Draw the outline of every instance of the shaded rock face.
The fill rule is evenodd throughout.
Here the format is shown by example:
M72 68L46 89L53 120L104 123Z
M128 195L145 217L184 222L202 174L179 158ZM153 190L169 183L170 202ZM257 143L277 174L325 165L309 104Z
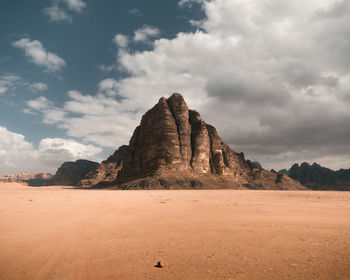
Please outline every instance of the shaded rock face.
M91 171L96 169L100 165L96 162L85 160L78 160L74 162L66 162L61 165L54 176L51 179L49 183L51 185L57 185L78 186L81 180Z
M315 189L323 189L346 190L350 190L350 169L342 169L335 171L328 168L322 166L316 163L311 164L305 162L300 165L295 164L287 171L282 170L287 173L290 177L300 182L310 188ZM280 174L283 171L279 171Z
M199 113L193 110L189 110L189 120L191 127L191 157L190 164L194 172L207 173L211 172L210 159L210 140L209 135L206 124L200 117Z
M128 151L128 145L122 145L119 149L115 151L113 155L106 160L101 162L97 167L86 174L83 179L78 182L78 185L83 187L96 186L102 186L107 185L116 180L118 173L122 169L123 160Z
M314 183L321 183L328 184L333 183L336 179L336 172L330 169L321 166L315 163L311 165L309 165L306 161L299 166L298 164L294 164L288 172L289 176L299 181L303 184Z
M25 172L23 173L22 173L6 175L4 177L0 177L0 181L5 182L22 182L26 183L30 186L44 186L48 185L50 180L52 177L52 175L48 173L36 172Z
M79 184L85 187L93 186L97 187L112 186L121 189L145 189L163 188L167 189L190 188L243 188L294 189L303 188L299 183L287 177L282 177L276 173L263 170L260 165L245 160L243 153L237 153L223 142L215 128L202 120L199 113L193 110L189 110L182 96L175 92L170 98L161 97L157 104L144 115L139 126L135 129L128 146L122 146L112 156L85 175Z

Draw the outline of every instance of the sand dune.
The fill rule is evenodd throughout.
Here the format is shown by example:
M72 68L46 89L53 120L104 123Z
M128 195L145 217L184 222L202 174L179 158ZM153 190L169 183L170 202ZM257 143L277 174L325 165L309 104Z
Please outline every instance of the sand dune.
M199 190L193 191L133 191L79 190L60 187L31 188L16 183L0 184L0 279L270 279L350 279L350 192L277 191ZM164 268L153 267L159 260Z

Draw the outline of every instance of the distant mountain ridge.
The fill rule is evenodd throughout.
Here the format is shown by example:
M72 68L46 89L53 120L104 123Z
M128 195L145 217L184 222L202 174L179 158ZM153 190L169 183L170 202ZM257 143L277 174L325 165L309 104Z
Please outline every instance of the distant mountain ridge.
M294 164L289 170L283 169L278 172L280 174L286 174L292 178L298 181L302 184L310 188L315 189L323 189L346 190L350 190L350 169L340 169L336 171L322 166L316 163L311 164L304 162L300 164Z
M26 183L30 186L42 186L49 185L49 182L52 177L52 175L48 173L36 172L22 172L24 173L11 174L0 177L0 182L22 182Z

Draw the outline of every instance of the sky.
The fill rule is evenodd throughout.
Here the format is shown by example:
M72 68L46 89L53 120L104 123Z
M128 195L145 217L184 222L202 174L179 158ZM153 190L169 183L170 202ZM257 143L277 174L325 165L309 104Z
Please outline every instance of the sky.
M1 0L0 8L0 175L29 171L54 172L65 161L72 161L81 158L98 161L105 159L121 145L127 144L142 115L162 97L178 92L183 95L189 107L200 112L203 119L216 127L223 140L236 151L245 153L246 158L259 162L267 169L289 168L293 163L316 162L333 169L350 168L350 2L345 0L297 0L293 1L271 0L166 0L91 1L87 0L39 0L35 1Z

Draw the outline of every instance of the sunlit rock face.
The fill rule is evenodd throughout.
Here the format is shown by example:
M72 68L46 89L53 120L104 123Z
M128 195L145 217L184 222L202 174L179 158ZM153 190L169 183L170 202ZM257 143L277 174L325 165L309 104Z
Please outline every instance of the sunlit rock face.
M162 97L156 105L143 116L140 126L136 128L129 145L129 152L124 160L123 167L120 172L118 178L120 182L122 182L146 176L150 176L164 172L184 172L184 174L197 173L210 173L222 175L233 175L233 170L244 169L248 168L243 155L235 153L231 148L222 141L214 127L207 124L202 120L199 113L193 110L189 110L181 94L176 93L167 99Z

